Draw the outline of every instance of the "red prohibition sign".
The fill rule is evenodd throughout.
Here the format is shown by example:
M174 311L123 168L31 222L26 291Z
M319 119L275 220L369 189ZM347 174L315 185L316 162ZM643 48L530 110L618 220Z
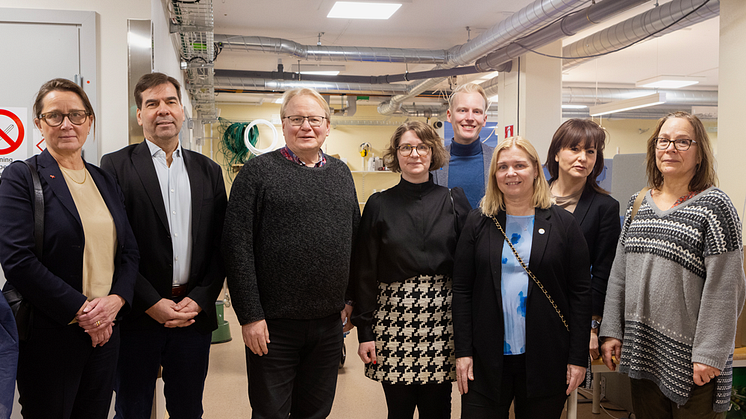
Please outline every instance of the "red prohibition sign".
M24 127L22 121L13 113L5 109L0 109L0 116L4 115L8 117L15 122L16 126L18 129L19 134L16 140L14 140L9 136L0 128L0 155L6 155L11 153L18 149L23 141L24 137ZM9 146L4 148L2 146L2 142L6 142Z

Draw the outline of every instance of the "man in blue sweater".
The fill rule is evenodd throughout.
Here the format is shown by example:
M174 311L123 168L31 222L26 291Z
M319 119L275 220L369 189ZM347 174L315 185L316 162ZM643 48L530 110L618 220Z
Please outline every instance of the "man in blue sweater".
M482 87L473 83L467 83L457 88L452 94L449 100L450 104L447 114L447 119L453 126L454 136L450 145L445 148L450 154L449 162L442 168L432 172L434 182L439 185L449 187L462 187L472 207L476 208L480 200L484 196L490 162L494 148L487 146L480 141L480 132L486 122L486 113L488 102L486 95Z

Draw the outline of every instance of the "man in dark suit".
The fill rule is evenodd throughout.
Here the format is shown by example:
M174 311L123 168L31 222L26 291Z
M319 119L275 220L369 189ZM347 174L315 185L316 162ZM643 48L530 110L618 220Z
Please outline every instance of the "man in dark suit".
M128 216L141 250L141 258L132 312L122 321L121 346L116 383L116 418L150 418L158 369L162 366L167 411L172 419L201 418L203 389L208 367L211 333L217 326L215 301L222 287L224 276L219 250L227 198L220 166L202 155L182 148L179 141L179 132L185 119L178 81L162 73L152 73L142 77L135 88L138 122L141 126L146 140L102 157L101 167L116 177L124 193Z

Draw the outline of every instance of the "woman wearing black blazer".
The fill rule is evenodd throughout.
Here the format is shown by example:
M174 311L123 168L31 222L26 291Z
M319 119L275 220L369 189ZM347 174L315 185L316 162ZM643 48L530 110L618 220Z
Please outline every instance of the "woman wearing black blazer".
M43 250L40 258L35 255L34 224L34 189L30 169L24 164L13 164L4 170L0 187L0 259L9 287L17 289L32 306L32 322L28 339L20 342L17 380L23 418L106 418L109 410L119 346L119 330L115 320L121 309L131 304L139 258L136 243L126 216L122 195L114 179L98 168L83 161L81 151L94 119L93 109L83 89L69 80L55 79L43 85L34 104L35 122L45 138L47 150L30 159L39 175L44 198L44 215Z
M590 320L590 270L587 247L581 231L572 215L551 203L548 185L542 174L538 156L533 146L521 137L512 137L499 144L492 159L487 190L479 208L470 213L458 244L455 258L453 312L458 384L462 399L462 418L508 418L511 403L515 402L515 418L560 418L566 397L583 381L587 363L588 324ZM517 252L541 285L531 279L513 253L500 228L506 233Z
M619 203L597 184L596 180L604 168L604 154L606 131L592 120L570 119L562 124L555 133L549 148L545 166L550 174L550 191L557 205L572 213L582 229L589 251L591 267L592 310L591 331L589 350L590 358L595 359L600 358L598 335L599 327L602 320L607 284L621 229L619 214Z

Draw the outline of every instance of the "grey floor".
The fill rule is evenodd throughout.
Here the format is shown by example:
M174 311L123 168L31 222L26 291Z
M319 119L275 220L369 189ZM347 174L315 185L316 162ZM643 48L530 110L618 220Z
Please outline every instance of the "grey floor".
M210 366L206 384L204 399L204 419L223 418L249 418L251 413L247 393L247 383L244 348L237 319L231 307L225 309L225 318L230 325L232 341L225 343L212 345ZM336 396L330 419L385 419L387 412L383 392L379 383L369 379L363 375L363 364L357 356L357 337L354 330L345 340L349 356L344 366L339 372ZM599 414L591 414L591 403L578 403L578 419L628 418L627 411L603 411ZM460 400L454 383L452 418L460 418ZM618 408L605 401L602 406L612 409ZM585 393L586 398L591 398L590 393ZM579 400L585 397L582 391ZM566 412L561 418L566 418Z

